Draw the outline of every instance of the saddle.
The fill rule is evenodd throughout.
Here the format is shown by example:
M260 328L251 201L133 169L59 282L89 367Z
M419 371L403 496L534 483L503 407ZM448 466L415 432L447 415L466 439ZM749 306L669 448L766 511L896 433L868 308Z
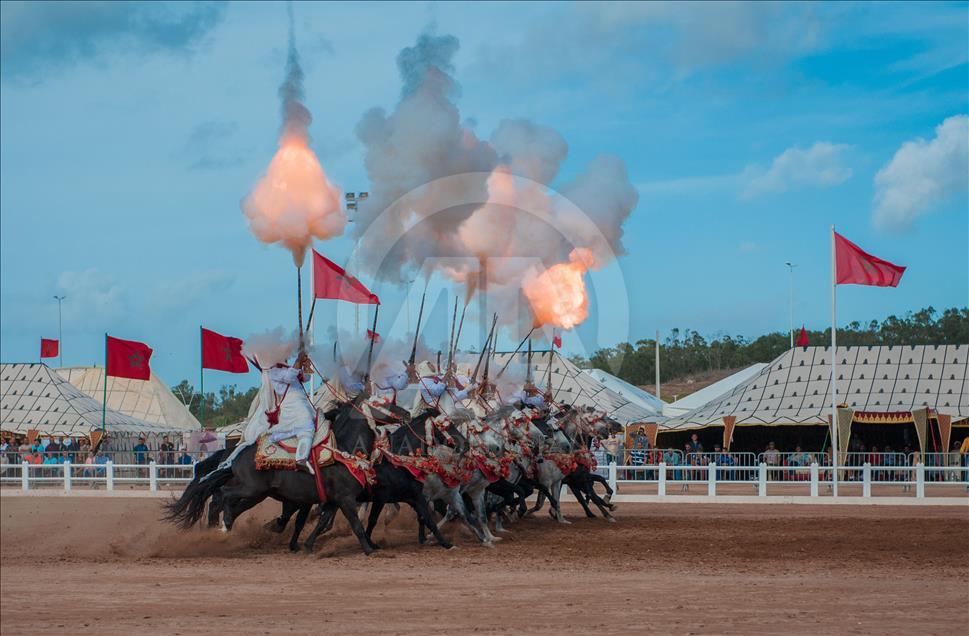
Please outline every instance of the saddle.
M255 465L258 470L297 470L296 459L297 438L295 437L273 443L268 432L259 437L256 446ZM335 461L332 449L330 422L324 418L320 418L311 446L313 450L310 455L317 458L316 465L322 467L330 465Z

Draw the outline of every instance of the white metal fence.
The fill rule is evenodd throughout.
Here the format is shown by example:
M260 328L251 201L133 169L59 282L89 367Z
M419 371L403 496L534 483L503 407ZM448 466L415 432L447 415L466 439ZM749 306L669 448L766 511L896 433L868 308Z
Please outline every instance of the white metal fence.
M716 495L721 494L756 494L761 497L777 494L790 495L792 487L798 487L814 498L832 493L834 472L830 466L815 463L795 467L760 463L755 466L720 465L712 461L702 466L660 463L633 466L610 463L597 470L618 493L642 494L642 487L646 486L660 497L680 493ZM119 488L158 490L162 488L180 488L192 478L194 466L178 464L78 464L30 464L25 462L0 466L0 486L26 491L41 489L58 489L68 493L79 488L115 490ZM957 495L961 492L969 493L969 466L946 463L935 465L920 462L910 466L893 466L891 471L867 462L857 466L838 467L838 481L841 486L861 487L861 497L871 497L873 485L879 489L879 494L899 494L917 497ZM932 488L927 496L926 484Z

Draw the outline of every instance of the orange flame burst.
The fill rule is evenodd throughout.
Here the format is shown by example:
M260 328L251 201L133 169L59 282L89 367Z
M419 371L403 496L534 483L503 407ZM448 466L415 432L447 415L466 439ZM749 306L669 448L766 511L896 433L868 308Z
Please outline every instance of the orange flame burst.
M295 264L301 265L314 237L325 240L342 234L346 221L340 205L340 190L331 184L304 136L291 134L282 136L279 148L269 165L265 174L242 202L242 208L249 220L251 231L263 243L281 243L292 252Z
M570 253L569 262L557 264L547 269L539 275L528 278L522 283L522 289L532 308L535 326L550 325L565 329L571 329L584 321L588 316L588 297L583 277L586 271L595 265L594 257L592 251L586 248L576 248Z

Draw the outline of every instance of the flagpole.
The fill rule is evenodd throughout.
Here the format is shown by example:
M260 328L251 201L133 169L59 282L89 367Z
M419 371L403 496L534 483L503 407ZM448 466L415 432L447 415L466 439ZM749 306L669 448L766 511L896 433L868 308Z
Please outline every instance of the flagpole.
M835 226L831 225L831 232L831 371L831 429L832 451L832 496L838 497L838 462L839 454L837 408L837 384L836 319L836 302L837 268L835 237Z
M316 303L315 280L315 257L312 257L311 278L311 283L310 287L312 291L313 298L309 315L307 321L307 328L310 345L310 350L315 344L315 324L313 318ZM311 402L315 403L315 374L310 373L310 392Z
M105 332L104 365L104 383L103 392L102 415L102 424L101 429L103 438L106 427L106 413L107 391L108 374L107 363L108 336Z
M201 397L200 408L200 423L204 429L205 404L204 383L204 365L203 342L203 329L200 324L200 393Z

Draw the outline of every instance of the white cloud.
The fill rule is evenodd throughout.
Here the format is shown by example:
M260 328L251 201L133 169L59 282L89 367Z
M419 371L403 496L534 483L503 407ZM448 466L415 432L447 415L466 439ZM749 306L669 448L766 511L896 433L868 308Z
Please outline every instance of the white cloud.
M236 277L234 273L223 271L195 272L183 279L164 283L154 292L152 302L154 310L164 313L176 313L192 306L204 299L210 298L227 289L235 283Z
M758 250L759 246L754 242L748 242L744 242L739 245L738 251L742 253L752 253Z
M751 198L769 193L779 193L801 187L829 187L843 183L851 177L853 171L844 164L844 155L851 147L847 145L820 141L805 149L795 147L789 148L774 159L770 167L766 170L758 166L748 166L745 173L747 183L742 193L743 198Z
M873 218L875 225L885 229L900 229L909 225L918 217L930 211L934 205L957 194L965 194L969 187L969 118L965 115L958 115L946 119L935 129L936 137L930 141L920 138L903 143L890 162L877 173L874 180L876 191L874 199L875 205Z
M99 328L112 323L125 314L125 288L110 275L93 268L78 272L67 271L60 274L57 281L58 293L67 297L63 303L64 320L81 328Z
M748 199L770 193L780 193L804 187L831 187L842 183L851 177L852 171L845 163L844 156L851 146L821 141L806 149L791 147L776 157L769 167L749 163L741 173L677 178L659 181L639 182L636 188L645 195L709 194L719 192L735 192L742 198Z

